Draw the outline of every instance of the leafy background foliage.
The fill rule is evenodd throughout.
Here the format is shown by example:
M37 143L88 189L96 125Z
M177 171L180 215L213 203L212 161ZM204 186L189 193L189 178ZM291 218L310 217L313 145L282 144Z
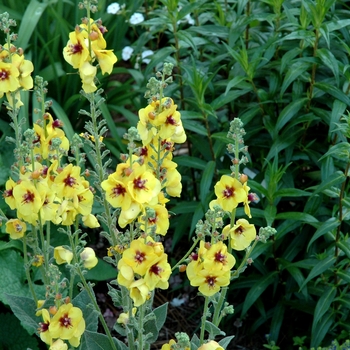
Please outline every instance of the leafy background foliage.
M137 110L146 104L143 94L148 79L164 60L175 63L174 83L167 91L179 106L188 138L188 143L177 151L176 161L183 179L182 197L172 201L170 232L172 251L180 256L184 245L188 246L198 220L202 218L213 195L213 186L221 174L228 173L231 160L226 152L228 122L237 116L244 122L246 131L245 144L249 146L250 162L245 170L252 190L258 194L260 202L252 205L253 222L257 226L272 225L278 232L273 241L261 246L253 254L254 264L230 286L229 299L235 306L235 314L227 319L224 327L228 334L236 333L235 345L256 346L245 339L260 336L260 343L265 343L264 334L283 349L293 349L293 345L326 346L334 339L341 341L350 337L349 315L350 301L348 294L350 253L348 232L350 215L349 184L349 145L341 117L346 114L350 103L349 92L350 14L348 2L331 0L205 0L119 1L126 4L124 15L106 14L106 8L112 1L101 0L95 18L101 17L108 30L106 40L119 58L110 78L98 77L108 99L102 111L110 129L106 141L116 164L125 147L121 137L128 127L135 125ZM17 0L2 0L0 12L7 11L18 22L19 44L33 61L36 73L49 82L49 94L53 101L53 115L63 121L68 136L81 131L84 123L77 115L83 103L79 96L80 80L64 61L61 53L70 32L81 16L74 1L42 0L25 0L19 8ZM3 243L0 253L0 268L3 272L0 288L0 300L6 305L6 293L10 285L4 277L9 278L19 295L25 295L24 275L18 268L20 257L10 243ZM6 111L1 109L0 187L7 181L12 149L5 143L5 136L11 134ZM36 104L33 94L23 95L26 107L20 113L30 121L36 118L32 111ZM141 8L146 21L135 27L126 21ZM154 51L150 63L135 65L139 56L146 48ZM121 51L127 44L134 48L133 57L128 61L121 60ZM1 313L0 317L4 324L18 321L8 313ZM5 272L10 254L12 275ZM195 23L191 25L184 20L190 13ZM10 212L2 200L0 206L10 216ZM109 272L99 277L111 278Z

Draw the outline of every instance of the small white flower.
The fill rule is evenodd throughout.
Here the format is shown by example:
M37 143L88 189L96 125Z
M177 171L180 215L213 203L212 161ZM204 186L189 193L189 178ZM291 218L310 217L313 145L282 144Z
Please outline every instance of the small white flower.
M112 14L116 14L120 11L120 7L119 3L116 2L111 4L107 7L107 13Z
M123 48L122 53L122 59L125 61L129 60L133 52L134 51L132 47L128 46L127 46Z
M143 22L144 20L144 16L140 13L134 13L130 18L130 24L135 25L136 25Z
M151 50L146 50L144 51L143 51L141 55L142 61L144 63L148 64L150 61L150 59L146 57L153 55L155 53Z
M185 17L185 20L189 23L187 24L194 25L195 23L195 22L193 18L192 19L191 14L187 14Z

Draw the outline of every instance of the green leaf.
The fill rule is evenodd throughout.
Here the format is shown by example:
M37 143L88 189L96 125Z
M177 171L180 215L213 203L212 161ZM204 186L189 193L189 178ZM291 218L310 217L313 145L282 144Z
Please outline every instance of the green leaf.
M0 314L0 322L1 326L0 339L0 349L13 350L22 350L24 349L39 350L38 338L30 336L26 330L22 327L19 320L13 315L8 313L6 314ZM38 328L38 323L35 327Z
M285 75L282 85L280 93L281 98L283 97L284 93L289 86L294 81L302 74L310 68L311 64L308 62L300 61L298 61L291 65L289 69Z
M313 193L313 195L314 195L329 189L333 186L335 186L345 181L345 176L343 172L339 171L338 171L333 174L332 174L317 187Z
M333 217L324 222L322 224L317 230L309 242L307 247L307 251L308 251L312 243L320 237L329 232L333 230L340 225L340 223L338 219Z
M331 312L327 312L322 318L320 321L318 326L312 334L311 337L311 347L313 347L317 348L326 335L328 333L329 329L334 322L335 314Z
M96 332L98 328L98 314L91 306L92 303L90 298L88 294L84 288L74 299L73 298L72 304L77 307L80 308L83 313L86 325L86 330L94 332Z
M306 191L294 188L283 188L275 192L274 196L275 198L284 197L294 197L307 196L311 196L311 193Z
M98 259L98 263L93 269L89 270L85 276L86 280L102 281L109 280L115 278L117 274L116 269L105 261L101 259Z
M75 133L69 118L66 113L57 101L50 97L53 103L51 107L57 119L61 120L63 123L63 131L64 129L66 135L69 140L72 140L73 136Z
M273 314L271 322L269 340L273 340L273 341L277 342L281 326L284 318L285 308L284 304L283 304L282 300L279 300L277 304L274 308L273 310Z
M205 170L207 163L207 162L203 160L196 157L188 156L177 156L174 160L178 165L196 169Z
M346 282L350 283L350 274L348 272L344 272L339 270L337 271L336 272L336 273L338 277ZM348 308L350 309L350 302L349 300L349 304Z
M314 334L316 330L319 326L319 322L325 313L329 310L332 303L336 295L337 290L336 287L332 286L333 287L327 287L327 288L321 296L316 305L315 310L312 327L312 334Z
M163 326L166 320L168 307L168 303L165 303L153 310L154 315L155 313L156 321L156 326L158 333L160 330Z
M37 306L35 304L34 300L24 296L18 296L14 295L6 294L6 299L11 308L11 309L14 314L21 322L23 326L27 329L30 334L33 334L37 331L38 325L42 318L35 316Z
M282 220L290 219L300 221L311 224L318 223L319 221L313 216L309 214L302 212L282 212L284 213L279 213L276 215L276 219L284 219Z
M40 2L36 0L31 0L29 4L26 8L26 10L22 18L22 21L18 31L18 39L16 42L16 46L21 47L25 50L27 48L28 44L33 32L37 26L39 20L46 8L49 2Z
M336 259L336 257L332 256L327 256L325 259L321 260L314 266L310 272L310 273L300 288L302 290L307 284L310 281L314 278L318 276L330 268L335 263Z
M326 83L322 83L324 82L320 83L316 83L315 82L314 87L323 91L329 94L335 98L341 101L347 105L350 105L350 98L343 92L338 88L333 85Z
M211 322L207 320L205 322L205 329L209 334L209 339L213 339L217 336L221 335L225 336L225 333L222 331L216 326Z
M216 167L216 163L213 161L209 161L211 162L208 162L202 176L200 183L200 191L201 201L203 205L211 186Z
M248 89L236 90L223 93L216 98L216 99L211 102L211 105L214 110L218 110L219 109L223 106L235 100L239 97L243 95L244 95L252 90L252 87Z
M242 312L242 316L246 315L247 312L254 303L258 298L266 289L269 285L273 283L278 276L278 271L274 271L263 277L258 279L257 281L248 292L244 302Z
M316 54L321 60L325 66L326 66L332 71L334 76L335 76L336 81L336 85L339 86L339 70L338 65L339 65L337 60L330 50L329 50L325 48L321 48L317 49Z
M308 98L300 98L287 105L282 111L279 116L277 120L275 128L277 134L281 129L292 117L294 117L305 104L308 100Z
M332 156L337 159L342 160L349 158L350 152L350 144L347 142L340 142L330 147L330 149L319 159L322 160L328 156Z
M107 336L103 334L89 331L85 330L82 336L80 348L86 350L110 350L113 348L112 347L109 340ZM124 343L119 340L115 338L113 338L113 340L117 350L128 350L128 348Z
M225 39L228 37L229 32L229 28L225 27L226 26L212 25L202 25L198 27L194 26L191 26L190 30L199 34L205 37L217 37Z
M185 130L189 130L193 131L193 132L203 136L207 136L207 131L205 127L201 124L195 121L189 120L183 120L183 126Z
M327 22L322 25L328 26L327 27L329 32L336 30L338 30L345 27L350 25L350 19L343 19L345 20L340 20Z
M346 255L348 258L349 260L350 258L350 248L348 243L343 241L338 241L337 243L336 241L336 246L342 250Z
M224 348L224 349L228 349L228 346L229 344L235 336L233 334L232 336L228 336L222 339L218 342L220 346Z
M266 220L266 222L268 226L272 226L273 223L275 219L277 211L277 209L275 205L272 205L268 204L265 209L264 211L264 215Z
M229 90L237 85L238 85L247 78L243 77L244 76L235 76L234 78L229 81L226 87L225 94L227 94Z
M196 225L198 222L198 221L202 219L204 215L204 212L203 205L200 203L199 202L193 214L189 235L193 234L192 233L195 229Z

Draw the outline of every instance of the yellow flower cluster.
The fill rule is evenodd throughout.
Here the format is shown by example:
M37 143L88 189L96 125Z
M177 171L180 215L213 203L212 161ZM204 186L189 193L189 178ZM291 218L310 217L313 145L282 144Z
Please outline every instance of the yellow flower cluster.
M78 307L74 307L71 303L61 305L58 309L56 307L50 308L50 311L46 309L42 309L37 312L37 316L41 314L43 321L38 325L40 326L38 330L40 335L41 340L50 346L50 350L64 350L68 348L67 344L62 340L67 340L74 347L79 347L81 336L85 330L85 322L82 311Z
M51 221L55 224L71 225L75 222L77 215L81 215L84 225L90 227L98 227L99 224L95 216L91 214L93 199L93 194L90 188L89 182L82 176L80 167L70 164L62 168L59 165L59 156L57 150L51 149L51 143L58 139L60 144L60 148L68 151L69 143L63 132L59 127L62 124L54 120L49 116L49 121L44 129L38 125L34 126L35 136L33 143L33 148L34 158L38 160L49 158L52 162L48 167L36 161L31 164L22 166L18 182L15 182L11 177L5 184L6 189L3 194L5 201L13 210L17 209L17 217L22 220L32 225L37 225L39 221L43 224L47 221ZM12 238L18 238L22 237L25 230L25 226L17 221L10 221L6 226L8 232Z
M197 253L191 256L192 261L187 266L186 272L192 286L197 286L202 294L206 296L211 296L218 292L221 287L229 285L230 281L230 272L236 261L233 255L227 252L227 246L221 241L211 245L200 240L200 246Z
M89 20L86 17L81 24L76 26L74 31L69 34L69 40L63 51L64 58L74 69L78 69L82 83L83 90L87 93L91 93L97 90L95 83L95 79L97 72L97 67L92 64L97 60L99 66L103 74L107 73L111 74L114 65L117 61L117 58L113 52L113 50L106 50L106 42L103 35L107 30L102 25L100 20L97 21Z
M0 53L0 99L5 93L10 106L14 105L18 108L23 105L20 98L20 89L29 90L33 88L33 81L31 74L34 69L32 62L28 60L25 60L22 49L18 49L13 45L4 44L6 45L1 46ZM16 102L12 99L15 98Z
M155 228L155 233L165 235L169 227L168 212L164 204L169 200L164 197L163 190L170 196L179 197L182 189L180 173L176 170L177 164L172 159L172 151L175 143L182 143L186 141L186 136L180 118L180 113L175 109L177 108L172 99L166 97L161 100L154 101L149 105L139 111L140 120L137 126L143 145L139 150L139 156L133 155L127 162L118 164L115 172L109 175L108 179L102 182L101 186L105 191L107 200L114 208L121 208L118 224L123 228L138 217L142 228L148 233L148 229ZM145 219L145 210L146 206L154 210L154 216Z
M131 242L130 247L124 251L121 259L118 264L118 277L117 279L119 284L128 288L135 307L141 306L148 299L150 292L156 288L167 289L169 285L168 282L171 272L170 264L167 261L167 254L164 253L163 245L159 242L155 242L149 237L147 238L140 238Z

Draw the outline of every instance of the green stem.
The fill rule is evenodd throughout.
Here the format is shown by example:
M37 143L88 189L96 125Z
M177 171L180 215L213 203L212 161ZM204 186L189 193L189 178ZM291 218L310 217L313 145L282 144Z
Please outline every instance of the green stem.
M33 285L33 283L30 274L30 266L28 260L27 244L26 240L26 236L24 234L23 239L23 251L24 259L25 271L29 287L30 290L35 303L36 306L38 302L38 300Z
M92 289L90 284L88 284L86 280L79 264L78 263L78 259L76 251L76 246L73 239L71 232L70 227L67 227L67 231L69 239L73 254L73 264L75 267L74 271L77 273L92 303L94 308L98 313L99 318L103 328L108 338L110 343L113 350L117 350L117 349L110 332L105 320L98 305ZM74 273L73 271L72 274Z
M138 346L139 350L144 350L143 345L143 331L144 331L143 327L144 313L145 309L144 311L145 304L142 304L139 308L139 319L138 336Z
M173 271L190 255L196 246L197 244L200 240L200 238L197 238L194 242L190 249L188 251L184 256L177 264L172 267L172 271Z
M209 303L209 299L206 295L205 300L205 302L203 310L202 320L201 324L200 339L200 345L203 345L204 341L205 328L205 324L207 316L207 314Z
M92 93L87 96L90 102L90 106L91 118L93 126L95 146L95 149L97 164L95 167L95 171L97 172L98 176L98 182L101 184L104 179L105 179L103 169L102 158L100 146L100 142L97 122L96 109L94 95ZM112 229L112 216L110 211L110 207L107 201L103 191L101 191L102 196L105 215L110 232L110 236L112 240L114 247L118 243Z

